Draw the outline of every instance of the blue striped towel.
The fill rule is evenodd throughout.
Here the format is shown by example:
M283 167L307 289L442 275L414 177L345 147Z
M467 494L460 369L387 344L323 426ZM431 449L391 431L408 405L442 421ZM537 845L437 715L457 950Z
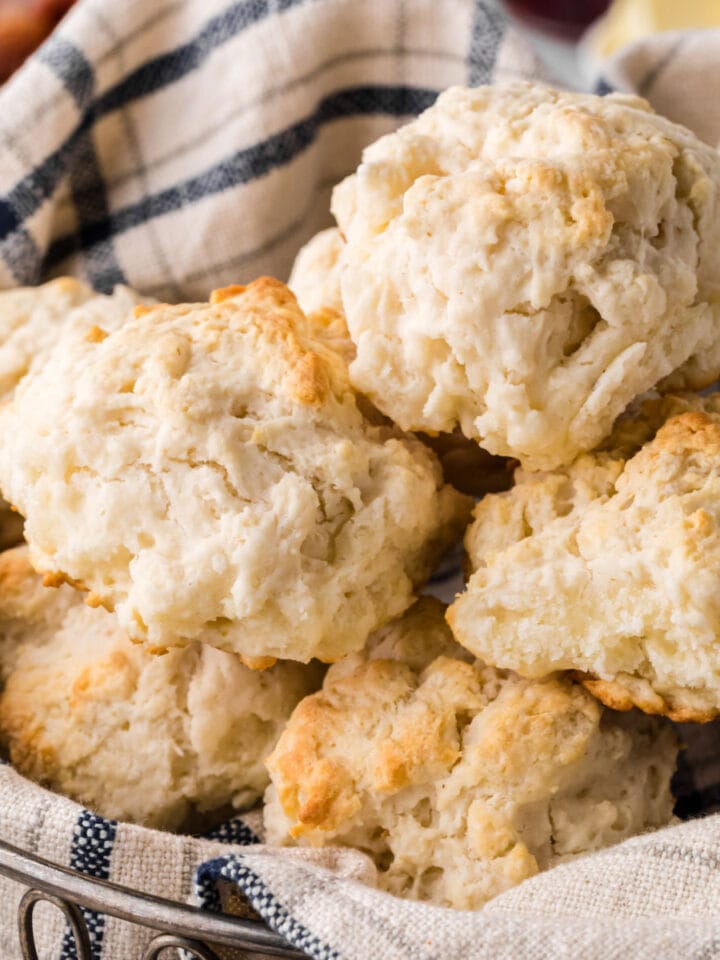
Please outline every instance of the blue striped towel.
M447 3L369 0L187 0L122 0L82 0L62 26L0 94L3 161L0 170L0 287L36 282L49 275L74 273L104 291L121 281L165 299L204 298L212 288L270 273L286 276L298 247L327 222L330 187L355 167L361 147L428 106L445 85L490 80L504 20L491 0L453 0Z
M0 287L32 283L66 272L79 275L103 291L122 281L163 299L202 299L213 288L268 273L285 277L297 249L328 221L330 187L355 167L362 147L430 104L441 89L454 83L482 83L498 76L538 75L539 63L489 0L81 0L61 28L0 93ZM4 764L0 768L0 839L91 876L216 910L229 883L239 890L271 925L312 957L381 960L615 958L719 957L720 820L713 816L638 839L544 874L503 895L478 914L461 914L397 900L372 888L372 865L354 850L276 851L257 843L258 817L232 821L208 838L179 837L108 820L33 785ZM646 47L614 66L613 83L643 88L671 111L682 107L678 76L704 43L703 80L718 73L703 37ZM687 813L703 812L720 799L720 763L711 728L690 749L682 783ZM94 960L135 960L147 946L150 931L86 911ZM21 887L0 878L0 960L20 960L15 914ZM60 912L38 917L40 954L58 960L76 958L77 948Z

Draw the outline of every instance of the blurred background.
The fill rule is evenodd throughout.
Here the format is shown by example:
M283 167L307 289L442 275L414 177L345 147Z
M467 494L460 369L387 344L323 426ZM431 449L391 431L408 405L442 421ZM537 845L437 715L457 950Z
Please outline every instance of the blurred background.
M631 43L656 32L697 27L720 27L720 0L496 0L503 6L513 22L528 39L557 82L578 89L593 89L607 59ZM85 0L0 0L0 82L4 82L51 32L73 3Z
M52 31L62 17L73 4L74 0L0 0L0 82L4 82L22 63L30 53L40 45Z
M606 60L624 48L652 34L679 29L720 27L720 0L506 0L502 3L515 25L519 27L556 79L571 88L594 90Z

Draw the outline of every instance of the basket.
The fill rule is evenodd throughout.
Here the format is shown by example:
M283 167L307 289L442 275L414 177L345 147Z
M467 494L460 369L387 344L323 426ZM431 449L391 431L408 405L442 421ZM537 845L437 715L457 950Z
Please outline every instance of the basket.
M171 949L184 951L192 960L221 960L213 947L224 946L242 950L249 959L257 955L300 958L306 955L291 947L279 936L259 921L209 913L194 907L130 889L118 884L89 877L76 871L28 853L0 840L0 874L28 888L18 906L19 939L24 960L40 960L35 944L33 917L38 902L50 903L63 913L74 938L77 960L93 960L92 948L83 908L119 918L157 932L141 957L122 960L158 960L172 956Z

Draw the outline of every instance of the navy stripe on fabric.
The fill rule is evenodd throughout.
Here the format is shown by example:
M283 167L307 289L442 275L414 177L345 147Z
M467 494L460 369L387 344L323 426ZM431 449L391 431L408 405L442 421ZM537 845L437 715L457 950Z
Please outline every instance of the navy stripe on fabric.
M0 240L5 239L39 208L52 193L61 177L66 170L75 147L90 123L90 117L86 116L84 120L65 142L0 200Z
M468 62L469 72L468 81L471 87L491 82L498 50L507 26L507 21L500 7L492 0L475 0Z
M71 846L69 867L90 877L105 880L109 880L112 850L116 836L117 822L103 818L88 811L82 810L75 827ZM93 960L101 959L105 920L104 915L82 908L91 944ZM60 960L77 960L76 945L71 931L68 927L64 937L60 956Z
M593 92L597 95L603 96L613 92L615 88L604 78L600 77L597 81Z
M40 282L41 253L28 230L21 226L5 239L0 241L0 259L11 272L16 282L20 285L30 285Z
M208 832L204 835L205 839L226 844L249 845L258 844L261 842L259 838L251 828L238 816L222 823Z
M21 284L30 284L38 282L40 275L40 252L30 234L23 226L23 220L32 214L47 196L41 181L30 180L29 189L13 191L6 199L0 200L0 255L12 272L17 282ZM54 35L39 49L37 57L54 71L70 94L81 111L88 104L94 89L94 77L92 69L81 51L59 35ZM8 242L1 242L11 238Z
M61 177L69 167L73 153L79 140L98 118L138 98L173 83L202 63L211 52L248 27L260 21L272 12L268 0L243 0L207 22L192 41L148 62L110 89L93 104L89 104L78 125L65 141L10 191L0 203L0 241L18 228L52 193ZM52 46L45 61L50 65L62 70L59 41L53 51ZM299 5L309 0L288 0L288 5ZM70 92L77 100L78 86Z
M81 135L76 138L69 166L71 194L74 202L77 221L80 225L108 217L109 211L106 186L94 144L94 129L83 125ZM92 99L95 89L95 75L92 67L80 50L64 38L56 35L41 49L41 58L56 74L73 98L81 111L87 108ZM109 240L95 249L87 259L85 266L89 281L95 289L108 292L118 283L124 282L125 278L116 257L113 243ZM94 108L90 105L89 116L94 118Z
M70 185L78 223L83 225L109 219L110 213L105 185L92 139L94 135L90 129L80 140L76 147L70 171ZM93 246L88 252L83 265L89 283L98 291L109 293L116 284L125 282L126 278L117 258L112 238L108 236L104 241Z
M97 104L98 115L112 111L140 97L145 96L171 84L198 68L212 52L237 35L275 12L272 0L243 0L209 20L192 40L184 45L148 61L99 98ZM283 9L300 5L308 0L284 0Z
M309 84L328 72L346 64L375 59L386 59L400 55L415 59L426 58L457 64L466 64L466 56L432 48L404 47L400 53L388 47L371 47L346 52L326 58L307 72L296 76L286 82L279 82L246 101L236 104L212 119L207 126L193 127L186 137L162 150L154 151L152 158L137 166L125 165L123 170L108 176L109 187L119 187L152 171L156 171L169 162L174 162L199 146L204 146L210 138L225 130L231 122L262 106L271 117L271 101Z
M19 224L19 220L11 204L6 200L0 199L0 235L5 236L16 228Z
M195 176L172 187L144 198L140 201L92 223L83 225L78 233L56 240L48 251L43 269L48 270L78 249L85 250L114 236L215 194L266 175L274 169L287 164L313 143L323 125L337 119L363 115L382 114L400 117L419 113L435 101L438 91L421 88L398 86L362 86L339 91L321 100L312 114L265 140L237 152Z
M238 854L214 859L201 865L195 873L195 891L201 906L215 912L220 911L220 901L216 883L221 878L237 884L250 905L262 916L266 923L290 944L316 960L341 960L341 954L323 941L295 919L278 900L256 873L247 866Z
M38 55L39 59L51 67L62 82L75 101L76 105L82 110L87 106L93 94L95 83L93 70L83 53L73 44L60 35L55 34L40 48Z

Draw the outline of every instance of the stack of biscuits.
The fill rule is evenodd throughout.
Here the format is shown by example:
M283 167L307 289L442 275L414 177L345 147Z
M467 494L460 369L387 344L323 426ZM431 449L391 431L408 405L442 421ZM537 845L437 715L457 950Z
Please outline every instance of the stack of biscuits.
M0 553L0 737L16 769L104 814L166 829L192 829L263 800L269 844L354 847L373 859L378 886L396 895L472 910L536 872L671 821L678 740L671 720L703 722L720 715L720 394L699 393L720 377L720 157L709 146L630 96L592 97L516 82L505 86L449 90L422 116L367 148L357 171L334 189L336 225L300 251L288 287L271 277L213 292L208 303L157 304L122 287L105 296L68 277L0 295L0 469L5 545L18 537L16 517L24 518L24 542ZM467 585L448 609L421 591L441 557L465 535Z

